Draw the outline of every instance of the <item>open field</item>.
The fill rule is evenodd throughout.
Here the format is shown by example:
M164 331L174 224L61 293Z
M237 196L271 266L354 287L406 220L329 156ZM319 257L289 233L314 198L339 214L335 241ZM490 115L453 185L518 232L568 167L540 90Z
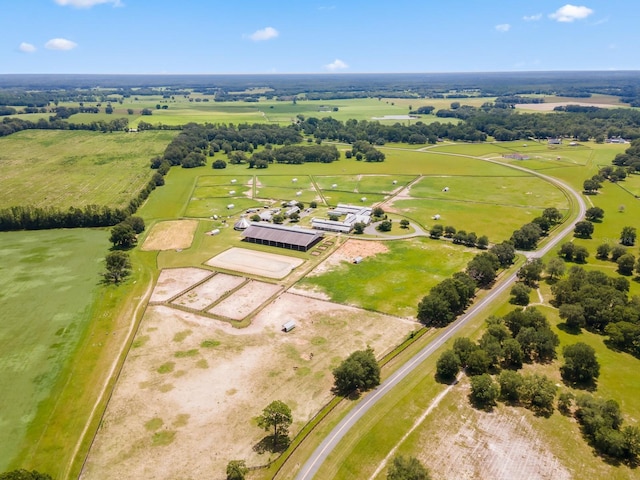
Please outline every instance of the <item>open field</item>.
M192 243L194 234L198 226L198 222L193 220L180 220L176 221L166 221L155 224L145 239L141 249L145 251L158 250L181 249L189 248Z
M80 207L91 204L124 207L147 184L153 173L149 166L149 160L154 156L161 154L176 132L146 132L135 134L116 132L107 134L82 131L27 130L0 139L0 166L3 172L0 182L0 208L16 205L52 206L65 209L71 206Z
M281 399L292 407L294 419L292 435L330 398L331 369L352 350L371 345L379 356L400 341L414 328L413 323L336 304L285 293L272 302L254 318L250 327L237 330L227 323L161 306L148 309L117 385L82 475L83 479L140 476L151 478L178 478L188 473L190 477L222 475L229 458L246 458L250 465L265 463L269 456L257 454L253 447L265 436L252 419L273 399ZM285 320L295 320L297 327L287 335L279 331Z
M351 351L371 343L379 356L397 344L413 329L416 304L432 285L461 269L476 251L433 240L347 242L329 259L287 293L278 294L328 253L316 258L308 254L290 252L290 258L305 264L276 284L198 268L211 257L240 244L240 234L229 227L245 209L293 199L372 205L399 194L382 207L429 227L436 212L443 223L500 241L550 205L567 212L569 205L560 190L522 172L467 157L479 156L529 168L560 178L578 187L626 146L586 144L576 147L511 142L491 144L439 144L416 152L422 146L390 145L381 148L388 157L383 164L369 164L343 158L334 164L272 165L265 171L249 171L246 165L230 165L220 172L207 167L192 169L172 168L163 187L155 191L138 212L153 229L146 236L144 247L133 252L136 269L142 262L149 271L143 281L169 266L161 274L152 301L172 304L149 306L84 472L84 478L138 476L173 478L186 472L191 476L221 475L229 458L246 458L251 465L268 461L251 449L264 436L252 420L269 401L279 397L294 408L294 433L328 400L332 368ZM28 160L41 151L47 155L19 176L32 182L10 197L28 199L38 178L43 188L51 182L53 194L38 190L33 195L51 205L88 198L92 204L129 199L136 180L144 184L151 174L147 160L162 151L175 132L144 132L136 135L25 131L0 140L0 147L16 140L11 154ZM424 424L444 431L448 417L457 430L448 449L431 443L429 430L420 428L402 450L424 460L436 475L471 475L470 470L488 477L544 475L548 466L561 479L566 469L577 470L557 436L569 446L583 441L566 419L548 424L519 413L483 417L445 399L437 411L444 421ZM253 111L256 105L177 102L149 117L129 116L146 121L184 122L190 118L237 122L256 117L286 124L299 113L320 116L338 106L338 116L406 114L408 101L367 99L365 101L276 103L264 113ZM339 478L353 478L362 469L375 468L393 446L396 431L411 424L441 389L431 378L391 411L382 429L360 441L352 460L339 467ZM638 175L618 185L608 184L589 201L606 209L605 221L597 225L593 240L575 240L592 251L586 267L614 273L614 264L593 259L596 246L604 241L615 242L623 225L637 224L640 212ZM607 379L599 383L601 393L624 397L623 411L636 420L640 418L637 385L619 387L638 369L636 360L599 349L607 364ZM55 446L55 420L38 417L29 437L30 448L41 450L42 465L56 465L62 449L84 425L71 425L64 441ZM13 284L47 281L48 294L66 274L47 280L22 272L10 273L0 303L15 294ZM441 452L432 460L428 452L452 451L457 444L464 459L481 455L459 470L452 469ZM116 300L139 300L146 285L136 285L137 275ZM165 231L163 227L184 216L199 219L187 221L191 228ZM291 317L299 325L289 336L279 333L280 324ZM36 429L52 424L46 441L39 447ZM492 448L518 447L508 457L492 456ZM78 291L74 301L91 296L70 285L59 297ZM51 355L74 356L67 346L53 347ZM510 160L502 154L531 153L531 160ZM31 258L30 268L40 265L40 256L19 253L21 260ZM51 173L66 171L73 166L67 184ZM113 342L125 328L100 333ZM611 469L599 470L594 460L587 471L608 476ZM532 451L526 462L512 462L522 450ZM106 253L105 232L90 232L102 235L99 257ZM105 325L110 315L100 311L96 324ZM350 263L357 252L366 258L359 266ZM76 265L73 275L88 275L90 270ZM463 383L452 397L465 400ZM420 180L404 193L398 191L421 175ZM233 329L233 322L252 323L244 329ZM152 246L156 234L169 243ZM222 231L217 236L204 234L215 227ZM640 293L640 283L632 281L632 292ZM17 296L22 308L33 301ZM442 99L442 109L458 99ZM115 113L126 115L127 101ZM237 263L219 267L239 271ZM482 99L460 99L461 103L487 101ZM223 322L210 317L217 315L234 321ZM89 178L74 176L80 168ZM46 340L38 351L49 352ZM400 410L403 420L392 426ZM188 242L176 243L183 232ZM411 102L414 108L430 99ZM533 463L539 470L522 470ZM355 306L397 316L360 310ZM127 328L134 316L127 312ZM200 310L201 315L178 308ZM588 457L588 448L576 450ZM98 376L84 378L88 385ZM12 356L12 365L23 358ZM564 438L552 431L561 428ZM274 251L255 246L255 251ZM96 286L85 280L85 288Z
M106 231L76 229L29 232L4 232L0 234L0 262L2 273L0 277L0 308L2 315L0 326L0 382L3 386L0 401L0 471L4 471L15 459L24 445L28 429L40 433L50 412L50 397L62 371L73 356L93 317L91 307L98 292L103 259L108 244Z
M341 254L339 249L335 255L327 261L296 285L296 289L308 289L321 292L334 301L405 317L414 318L417 310L417 305L421 298L427 294L430 288L455 272L462 270L468 261L472 258L476 251L453 245L449 243L420 238L408 240L384 242L385 250L371 256L361 254L357 255L358 249L353 250L349 245L352 239L341 248L349 249L349 254ZM354 256L364 256L364 260L359 264L353 264Z

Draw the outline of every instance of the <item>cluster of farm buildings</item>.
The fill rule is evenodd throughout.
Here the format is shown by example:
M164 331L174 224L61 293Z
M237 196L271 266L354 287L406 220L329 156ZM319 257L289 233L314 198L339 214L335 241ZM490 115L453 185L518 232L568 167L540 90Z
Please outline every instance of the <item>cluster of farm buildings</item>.
M262 222L249 222L244 215L234 225L234 229L242 232L243 240L252 243L306 252L320 241L324 236L324 231L339 233L350 233L358 222L368 226L371 222L372 208L368 207L340 204L328 213L329 219L319 218L312 218L312 228L292 227L267 223L273 214L271 210L263 212L266 216L260 215ZM292 205L288 205L289 209L284 214L288 214L301 211L298 206Z

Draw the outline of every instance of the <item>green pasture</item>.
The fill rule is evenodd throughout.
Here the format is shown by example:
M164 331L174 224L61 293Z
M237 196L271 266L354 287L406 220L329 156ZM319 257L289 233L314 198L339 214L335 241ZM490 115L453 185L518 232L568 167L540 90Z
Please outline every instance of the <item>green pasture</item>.
M98 230L75 229L0 233L0 308L3 320L0 324L0 382L3 386L3 393L0 397L0 471L6 470L22 448L28 429L42 430L43 424L32 424L37 417L41 422L47 421L39 416L39 407L49 398L62 370L74 355L79 342L93 317L92 304L100 288L100 273L103 269L103 259L109 245L107 232Z
M228 186L240 188L243 188L253 183L254 175L244 175L240 176L222 173L220 174L208 175L202 175L198 176L198 181L197 183L198 187L213 186ZM226 170L222 171L226 173Z
M498 177L429 176L423 177L411 187L410 192L411 197L435 200L447 200L467 202L473 202L503 206L524 207L541 210L549 206L553 206L560 209L567 209L567 199L560 189L537 177L524 174L522 176Z
M325 292L334 301L404 317L415 317L418 301L428 293L429 289L455 272L463 270L465 265L478 251L455 246L449 243L420 238L408 240L384 242L389 248L389 252L365 258L360 264L343 262L335 269L317 276L309 276L300 281L300 285L318 288Z
M270 175L266 173L263 173L256 175L256 187L262 190L266 188L274 188L274 187L287 189L300 190L307 190L311 189L315 190L315 187L311 178L311 177L301 172L303 174L294 176L288 175Z
M93 204L123 207L147 184L153 172L149 167L149 161L153 156L161 154L176 133L164 131L132 134L122 132L104 133L81 131L25 130L0 139L0 163L3 173L0 177L0 208L18 205L50 206L64 208Z
M356 193L367 193L390 194L396 190L405 186L415 179L415 176L405 175L342 175L324 176L314 176L315 182L322 191L338 190L345 191L350 191ZM334 189L333 185L337 185Z
M327 204L327 205L336 206L340 203L367 206L371 207L378 203L382 202L386 197L380 194L366 193L366 194L347 192L336 190L331 190L329 191L324 191L323 196Z
M194 190L193 199L210 198L214 198L218 197L225 198L234 198L251 197L253 188L245 185L233 186L235 185L227 185L223 186L197 186Z
M225 216L237 215L244 212L247 208L254 208L262 206L262 203L250 198L235 197L223 198L212 197L208 198L192 198L189 203L184 213L185 217L206 218L214 216L212 215ZM228 208L231 204L234 207Z

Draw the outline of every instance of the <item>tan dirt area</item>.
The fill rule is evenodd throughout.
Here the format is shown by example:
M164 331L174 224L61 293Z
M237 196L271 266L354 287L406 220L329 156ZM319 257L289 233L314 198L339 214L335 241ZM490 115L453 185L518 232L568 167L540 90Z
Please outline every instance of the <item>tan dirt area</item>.
M528 413L522 409L500 405L491 412L476 410L469 405L468 395L470 390L468 381L462 381L449 394L450 398L434 411L429 422L421 430L419 444L423 447L419 458L430 470L434 478L471 479L485 478L495 480L529 479L534 480L570 480L572 475L553 454L544 438L538 435L527 418ZM454 406L444 406L452 401L456 402Z
M301 265L304 261L299 258L247 249L234 247L225 251L205 262L207 265L224 269L262 276L269 278L281 279L288 275L293 269Z
M388 248L383 242L377 241L370 241L354 239L348 239L345 243L338 248L333 254L321 263L308 274L308 276L318 276L326 272L331 270L342 262L353 262L354 258L359 256L364 258L388 252Z
M194 284L214 274L214 272L198 268L190 267L184 268L166 269L161 271L156 285L149 302L165 302L184 291Z
M414 327L413 323L350 307L284 293L264 308L246 329L235 329L229 323L161 306L148 307L121 373L81 475L81 479L128 478L173 479L223 478L226 465L231 459L245 459L248 465L266 464L271 454L259 454L252 448L266 436L254 420L272 400L282 400L291 407L293 414L292 437L331 397L332 369L351 352L370 345L379 357L402 341ZM296 329L285 334L280 329L284 320L296 321Z
M246 281L246 278L222 273L218 273L202 284L190 290L173 301L172 303L180 305L198 310L202 310L209 306L226 294L239 286Z
M230 296L226 298L209 310L210 313L237 320L241 320L247 316L283 288L279 285L276 285L252 280L235 292Z
M153 226L149 234L142 245L141 250L146 251L162 250L185 249L191 246L198 224L198 220L176 220L174 221L168 221L160 222Z

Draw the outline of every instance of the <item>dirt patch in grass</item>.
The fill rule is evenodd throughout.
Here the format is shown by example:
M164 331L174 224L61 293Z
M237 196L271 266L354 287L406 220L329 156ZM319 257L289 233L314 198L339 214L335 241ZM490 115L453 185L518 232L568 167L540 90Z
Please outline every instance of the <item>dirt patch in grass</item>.
M160 222L153 226L151 231L145 240L141 249L144 251L185 249L191 246L198 224L198 220L175 220L171 221Z
M352 351L371 345L379 357L394 347L413 329L413 325L395 318L350 307L284 293L264 307L247 328L237 329L225 322L159 305L149 305L137 335L150 338L129 353L80 478L87 479L120 478L223 478L229 459L245 459L250 466L268 462L270 454L259 455L253 448L267 435L252 420L273 400L282 400L292 408L294 420L291 430L293 436L331 397L332 369ZM180 351L197 352L190 356L175 357L175 335L187 330L193 332L180 342ZM287 334L281 332L281 323L294 319L297 328ZM172 371L162 374L157 369L170 362L176 363ZM214 348L200 348L213 340Z
M369 241L354 239L349 239L342 245L329 257L315 268L308 276L317 276L331 270L342 262L353 262L354 258L359 257L365 258L389 252L389 248L382 242L376 241Z

